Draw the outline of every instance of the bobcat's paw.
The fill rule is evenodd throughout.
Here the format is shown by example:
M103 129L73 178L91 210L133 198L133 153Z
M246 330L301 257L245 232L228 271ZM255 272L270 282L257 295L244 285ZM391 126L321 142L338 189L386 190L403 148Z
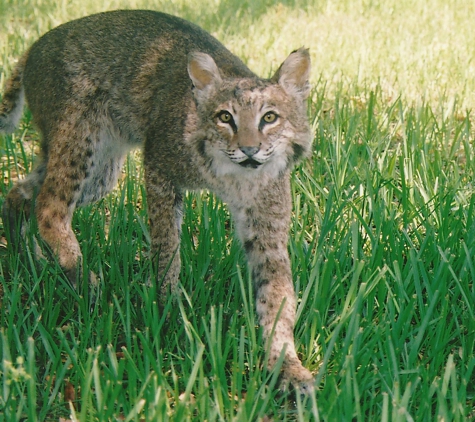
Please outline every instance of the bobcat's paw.
M290 383L296 391L298 393L305 396L308 396L314 393L315 389L315 382L314 377L310 371L301 365L300 361L293 361L291 362L285 362L282 369L282 373L280 385L280 389L283 391L287 391Z
M99 279L94 272L90 271L88 272L87 281L82 275L82 268L75 268L68 270L64 270L64 274L65 274L70 284L73 288L78 294L82 294L87 291L92 305L100 298L100 284ZM83 282L87 282L87 286L86 290L82 290Z

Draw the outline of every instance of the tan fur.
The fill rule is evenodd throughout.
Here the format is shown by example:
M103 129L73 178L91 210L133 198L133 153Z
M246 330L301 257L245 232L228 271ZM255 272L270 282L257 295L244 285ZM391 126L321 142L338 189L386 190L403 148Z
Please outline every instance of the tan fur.
M116 11L92 16L65 24L47 33L24 55L6 86L0 106L0 131L11 131L20 117L24 93L35 122L42 136L42 158L27 178L17 183L7 196L3 212L5 226L10 228L10 240L14 242L20 216L28 218L34 209L40 234L50 246L74 284L83 258L71 227L71 218L76 207L100 199L114 187L125 156L130 149L144 148L144 163L153 258L158 261L158 281L163 277L162 300L167 289L174 290L179 276L180 260L179 252L182 196L186 189L210 189L227 202L236 222L237 233L245 248L255 287L257 314L270 348L269 367L273 366L285 348L283 371L284 384L290 381L302 392L311 391L313 377L297 358L293 337L296 304L287 247L291 208L289 174L295 163L310 153L311 135L306 115L310 62L308 52L302 49L292 53L270 80L258 78L236 57L205 31L176 17L150 11Z

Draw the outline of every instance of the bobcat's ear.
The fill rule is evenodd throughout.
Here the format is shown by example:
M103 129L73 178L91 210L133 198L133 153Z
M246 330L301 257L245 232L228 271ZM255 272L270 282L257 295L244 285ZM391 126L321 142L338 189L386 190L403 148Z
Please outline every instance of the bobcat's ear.
M188 72L195 88L199 94L207 94L210 88L214 87L220 84L222 80L218 67L212 57L205 53L197 52L191 52L188 57Z
M310 90L309 78L311 65L309 50L304 48L300 48L290 54L286 60L281 65L271 80L281 85L287 93L295 96L303 100L308 97Z

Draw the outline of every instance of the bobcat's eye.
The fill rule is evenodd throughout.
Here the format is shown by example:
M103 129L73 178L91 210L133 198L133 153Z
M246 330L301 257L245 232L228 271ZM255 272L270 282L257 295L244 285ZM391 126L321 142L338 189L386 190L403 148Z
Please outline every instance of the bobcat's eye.
M221 122L227 124L231 128L234 133L237 133L237 126L231 113L225 110L221 110L223 111L218 112L216 116L219 120Z
M262 118L263 123L273 123L277 120L278 116L275 112L270 111L266 113Z
M232 114L227 111L222 111L220 112L219 112L217 117L218 117L221 122L230 124L233 120Z

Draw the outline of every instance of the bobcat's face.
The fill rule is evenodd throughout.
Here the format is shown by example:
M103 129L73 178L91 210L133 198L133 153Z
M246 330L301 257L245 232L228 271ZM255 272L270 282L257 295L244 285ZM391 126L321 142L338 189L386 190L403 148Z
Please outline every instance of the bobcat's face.
M306 96L294 86L287 86L276 77L270 80L254 79L221 79L217 67L208 84L201 86L192 78L195 85L194 91L198 117L198 131L200 135L198 152L205 158L209 168L216 176L233 175L252 178L267 175L274 177L292 166L309 153L311 142L311 135L306 112Z
M218 96L233 95L230 99L221 103L213 109L207 118L208 134L212 134L205 143L204 153L212 160L212 168L217 175L248 173L254 177L257 173L264 172L275 175L292 165L306 153L310 144L310 136L307 121L295 117L295 109L303 109L302 104L296 104L279 85L268 84L251 88L242 88L243 80L238 86L231 90L227 89Z

